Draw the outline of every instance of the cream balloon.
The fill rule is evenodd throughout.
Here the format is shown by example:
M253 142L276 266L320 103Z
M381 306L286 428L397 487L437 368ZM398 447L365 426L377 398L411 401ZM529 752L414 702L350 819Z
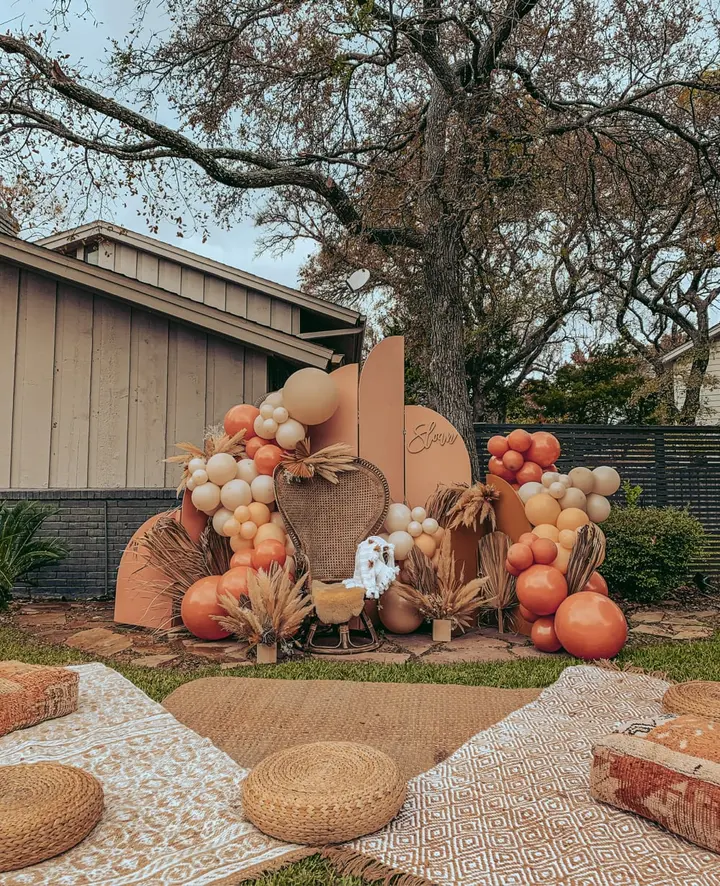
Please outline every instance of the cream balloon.
M411 510L411 520L421 523L427 518L427 513L425 508L420 507L416 507Z
M561 499L565 494L568 488L563 484L557 481L550 484L548 488L548 492L553 498L557 499Z
M270 404L265 401L260 405L259 410L260 416L264 419L272 419L275 408L272 404Z
M591 493L587 498L587 504L586 508L588 516L593 523L602 523L610 516L611 506L607 498L599 494Z
M198 470L204 470L206 466L206 460L200 457L196 457L191 459L188 463L188 470L191 474Z
M265 427L266 420L259 414L255 419L253 425L253 429L258 436L264 439L272 439L275 432L269 433L266 432Z
M275 438L277 443L282 449L291 450L306 436L306 428L299 422L291 418L278 425Z
M576 540L576 530L565 529L559 532L558 543L564 548L568 550L572 549Z
M529 482L522 485L518 491L518 494L521 500L525 503L533 496L544 492L545 488L540 482Z
M231 511L222 507L216 511L212 518L212 522L213 528L218 535L225 536L225 525L230 519L234 519Z
M261 435L265 439L273 439L278 429L278 424L272 418L268 418L263 421L263 434Z
M616 493L620 486L621 481L620 476L614 468L606 466L601 466L594 469L592 472L594 480L593 485L593 492L603 496L610 496Z
M563 510L570 508L576 508L584 510L586 506L586 494L579 489L573 486L566 489L565 493L560 500L560 505Z
M275 525L279 527L285 531L285 524L282 515L278 512L273 512L270 516L270 522Z
M208 476L207 471L203 468L194 471L191 476L193 483L195 487L202 485L208 481Z
M336 383L332 376L317 368L307 367L297 371L288 378L283 389L283 404L290 416L305 425L316 425L326 421L335 413L339 403L339 394Z
M542 485L547 488L548 488L554 483L558 481L560 476L558 472L543 472L541 479Z
M407 532L414 538L419 537L423 532L421 523L413 519L407 526Z
M196 487L196 485L192 478L192 476L191 476L187 479L186 483L186 487L188 491L192 492Z
M275 407L271 416L270 417L279 425L287 421L289 417L288 410L281 406L279 407Z
M274 539L285 545L286 539L286 534L283 529L269 522L258 527L257 532L254 538L254 545L255 547L263 541L270 539Z
M274 407L278 407L283 405L283 394L282 389L271 393L266 396L264 402L273 405Z
M228 537L231 537L240 533L241 527L241 523L234 517L232 517L226 521L223 527L223 534Z
M593 473L589 468L579 467L573 469L568 473L572 483L572 486L582 491L583 493L588 494L593 491L594 481Z
M433 536L438 530L439 526L438 521L433 518L429 517L422 521L422 527L423 533Z
M208 460L206 470L210 481L216 485L221 486L226 483L235 478L237 474L237 464L233 456L228 453L217 453Z
M265 475L260 475L252 481L251 486L252 495L254 500L264 503L269 505L275 498L273 481L272 477Z
M385 522L385 526L390 533L402 531L406 531L408 524L412 521L411 510L407 506L402 503L393 503L390 504Z
M407 557L414 544L412 536L407 531L394 531L390 533L388 540L394 547L394 555L396 561L403 560Z
M239 534L230 537L230 546L233 552L248 550L252 549L252 541L244 538Z
M296 550L295 546L292 540L289 535L286 535L286 543L285 548L289 556L295 554Z
M237 478L244 481L249 484L258 476L258 471L253 459L247 458L240 460L237 464Z
M232 511L243 505L249 505L252 500L252 494L250 485L244 480L236 478L222 485L221 492L221 501L222 505Z
M557 482L561 483L563 485L567 488L572 486L572 482L568 474L559 474Z
M220 487L214 483L208 482L194 489L191 496L192 502L198 510L208 513L214 511L220 503Z

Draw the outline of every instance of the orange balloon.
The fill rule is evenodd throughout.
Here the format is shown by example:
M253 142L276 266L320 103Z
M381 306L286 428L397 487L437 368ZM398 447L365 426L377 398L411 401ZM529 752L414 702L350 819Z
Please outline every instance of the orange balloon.
M437 543L433 537L427 533L423 533L419 536L414 538L414 545L424 554L429 558L433 557L437 549Z
M533 542L537 540L539 536L533 532L526 532L521 535L518 540L518 543L527 545L531 546Z
M569 560L571 555L571 551L561 546L558 546L557 551L557 555L552 564L553 566L565 575L567 573L569 565Z
M561 449L559 441L553 434L543 431L537 431L531 435L532 441L527 453L526 458L530 461L535 462L543 468L547 468L553 464L560 455Z
M582 591L592 592L607 596L609 593L607 582L598 571L593 572L585 586L582 589Z
M627 639L627 623L621 610L613 601L599 593L575 593L560 604L555 616L555 630L558 638L567 652L576 657L588 660L611 658L621 650Z
M226 414L224 420L224 429L228 436L232 436L242 430L246 431L245 438L245 442L257 436L254 427L255 420L259 414L259 409L250 404L240 404L232 407Z
M515 479L515 475L505 467L501 459L492 456L488 462L488 468L489 472L509 482L513 481Z
M491 456L501 458L508 450L508 442L506 438L500 435L496 435L489 439L487 445L487 450Z
M269 538L259 543L254 549L253 554L253 568L258 569L269 570L271 564L276 563L280 566L283 566L287 558L287 554L283 543L273 538Z
M567 508L560 513L555 522L559 531L568 530L577 530L583 525L588 524L590 521L588 516L585 512L578 508Z
M508 562L518 571L522 571L530 567L534 563L533 552L530 546L520 543L515 543L509 549L507 555Z
M547 538L539 538L531 547L532 554L535 562L539 564L549 565L553 563L557 556L557 545L551 540Z
M227 614L217 601L217 589L222 576L215 575L204 577L195 582L186 592L182 599L181 606L181 619L190 632L201 639L212 640L219 640L231 635L223 627L209 616Z
M260 447L253 458L259 474L272 475L275 468L283 458L283 452L278 446L271 444L267 444Z
M524 465L524 459L521 453L519 453L513 450L509 450L502 458L502 462L506 469L514 473L518 471Z
M540 617L533 623L531 633L531 638L535 647L544 652L555 652L561 649L562 645L558 639L554 627L554 617Z
M510 432L507 437L509 448L520 453L526 453L531 446L532 440L530 433L523 429L518 428Z
M233 568L244 566L248 567L252 565L252 548L234 553L230 561L230 567Z
M248 573L255 571L249 566L244 565L231 568L231 569L224 573L217 585L217 597L219 601L224 594L229 594L237 600L242 596L248 596Z
M521 485L530 482L540 482L542 477L543 469L536 463L526 459L523 465L518 471L516 475L517 482Z
M505 564L505 570L511 575L515 577L519 577L521 570L512 565L509 560L506 559Z
M566 598L568 593L567 582L561 572L553 567L548 565L535 564L525 571L518 577L516 590L518 601L526 608L539 615L552 615Z
M272 442L265 440L258 436L256 436L247 442L246 447L246 457L254 460L256 453L264 446Z
M521 604L518 607L519 614L528 622L532 624L540 617L531 611Z
M530 523L534 526L538 526L542 524L555 524L561 512L560 504L550 494L539 493L529 498L525 505L525 514Z

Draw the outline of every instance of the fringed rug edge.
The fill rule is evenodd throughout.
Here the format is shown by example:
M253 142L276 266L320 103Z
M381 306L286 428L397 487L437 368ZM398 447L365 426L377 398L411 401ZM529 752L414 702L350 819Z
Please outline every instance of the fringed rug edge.
M378 882L386 886L436 886L432 882L420 876L404 872L351 849L329 846L321 850L322 857L328 860L341 875L358 877L374 883Z

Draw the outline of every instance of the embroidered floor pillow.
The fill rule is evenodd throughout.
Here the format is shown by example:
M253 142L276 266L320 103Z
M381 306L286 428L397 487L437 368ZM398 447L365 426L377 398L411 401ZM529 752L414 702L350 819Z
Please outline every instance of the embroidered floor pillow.
M44 720L64 716L77 710L79 678L78 673L65 668L29 665L18 661L1 661L0 666L0 736L18 729L34 725Z

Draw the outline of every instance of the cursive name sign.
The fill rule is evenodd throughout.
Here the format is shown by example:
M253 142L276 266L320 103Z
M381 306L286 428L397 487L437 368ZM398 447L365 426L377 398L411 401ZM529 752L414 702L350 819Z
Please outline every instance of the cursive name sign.
M416 425L413 431L408 433L407 451L412 454L416 454L429 449L436 445L441 447L454 444L460 435L456 432L442 432L436 431L436 423L432 422L428 424L424 423Z

